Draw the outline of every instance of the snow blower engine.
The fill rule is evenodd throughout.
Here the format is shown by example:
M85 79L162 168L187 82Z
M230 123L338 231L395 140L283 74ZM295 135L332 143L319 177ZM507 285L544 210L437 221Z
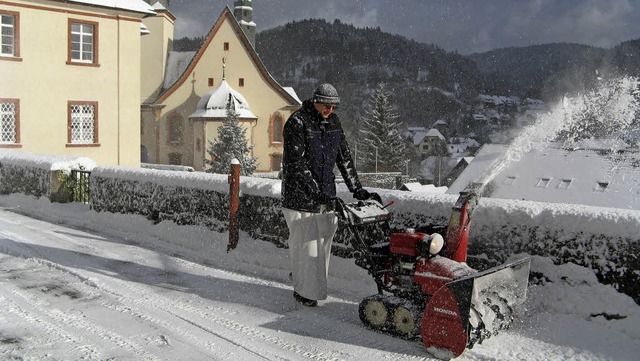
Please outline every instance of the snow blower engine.
M529 258L481 271L469 267L466 262L470 219L479 199L476 193L477 185L460 192L447 226L423 226L401 232L390 232L391 215L387 209L393 202L383 207L380 195L374 194L370 200L348 203L337 199L336 212L351 232L355 263L369 272L377 286L379 292L364 299L359 306L359 316L363 323L372 329L408 339L421 338L429 353L441 359L449 359L457 357L476 343L508 327L521 310L526 297L530 264Z

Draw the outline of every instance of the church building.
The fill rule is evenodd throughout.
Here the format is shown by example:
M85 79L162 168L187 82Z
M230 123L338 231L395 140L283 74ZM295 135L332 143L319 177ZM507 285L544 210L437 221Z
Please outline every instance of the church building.
M237 115L237 119L246 130L247 141L252 147L253 156L257 157L257 172L270 172L280 170L282 155L282 131L285 119L302 104L293 89L283 87L276 82L264 66L254 48L256 31L251 0L235 0L233 12L226 6L205 37L201 46L196 52L177 52L172 50L174 22L176 18L170 11L170 1L149 1L157 15L143 19L144 24L149 33L142 38L141 80L142 84L141 121L142 162L149 163L191 166L196 170L206 169L205 161L209 156L207 152L210 142L218 138L218 128L227 117L226 108L230 101Z

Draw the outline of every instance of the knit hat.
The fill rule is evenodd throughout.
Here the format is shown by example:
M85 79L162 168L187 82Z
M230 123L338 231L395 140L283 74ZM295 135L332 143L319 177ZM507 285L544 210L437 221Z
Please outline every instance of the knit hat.
M341 102L337 91L331 84L325 83L320 85L315 89L312 100L314 103L333 104L337 105Z

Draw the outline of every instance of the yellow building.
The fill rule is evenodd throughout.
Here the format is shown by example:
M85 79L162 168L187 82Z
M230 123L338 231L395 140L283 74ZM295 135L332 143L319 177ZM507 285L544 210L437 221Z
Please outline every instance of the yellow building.
M257 172L276 171L280 169L282 154L282 128L286 119L301 103L292 89L280 86L266 70L254 49L255 25L252 21L252 8L250 0L236 0L233 13L227 6L206 36L203 45L195 52L175 52L171 50L174 17L161 1L152 4L157 16L145 18L144 23L151 33L142 39L142 130L143 162L190 166L197 170L204 170L209 142L218 138L218 127L226 117L225 108L230 96L234 101L239 120L246 129L247 140L253 147L253 155L257 157L258 167Z
M2 30L0 60L0 147L39 153L89 157L101 165L117 165L140 166L140 66L142 18L155 14L152 8L142 0L117 1L113 0L2 0L0 4L0 23Z

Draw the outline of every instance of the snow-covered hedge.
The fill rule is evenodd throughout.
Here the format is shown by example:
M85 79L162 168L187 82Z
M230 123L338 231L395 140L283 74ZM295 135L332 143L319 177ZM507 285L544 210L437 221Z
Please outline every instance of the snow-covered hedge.
M640 265L638 259L640 239L640 211L511 200L482 198L473 215L469 248L469 263L478 268L501 263L514 254L521 253L550 256L558 263L573 262L596 270L601 280L630 295L640 302ZM135 213L144 215L154 221L172 220L179 224L198 224L220 231L226 230L228 218L228 176L198 172L192 173L117 167L94 168L91 178L91 195L94 209L101 211ZM240 228L255 238L267 240L285 248L288 231L280 210L280 181L253 177L241 177ZM413 228L426 225L445 226L457 196L444 194L429 194L376 189L385 202L396 201L389 208L393 215L392 227L396 229ZM349 233L341 227L336 238L334 251L342 257L350 254ZM338 185L339 197L351 201L351 196L344 185Z
M479 268L501 263L514 254L526 253L551 257L558 264L571 262L594 269L603 283L611 284L640 302L640 211L514 200L482 198L473 215L469 245L470 265ZM209 173L174 171L121 167L95 167L91 176L91 205L97 211L140 214L155 222L170 220L180 224L202 225L217 231L226 231L228 222L228 176ZM285 248L288 231L280 210L280 180L253 177L241 177L240 229L257 239L268 240ZM395 201L389 208L393 215L392 227L396 229L413 228L426 225L445 226L457 196L445 194L431 194L375 189L382 197L384 202ZM35 159L26 162L0 154L0 190L36 195L45 195L47 174L55 162L48 162L46 166ZM337 234L334 251L340 256L350 255L349 233L342 227ZM340 183L337 195L348 201L352 199L346 187Z
M56 156L33 154L26 152L10 150L0 150L0 194L19 193L36 196L36 197L45 196L49 198L55 198L61 185L72 169L82 169L91 170L95 165L95 161L84 157Z

